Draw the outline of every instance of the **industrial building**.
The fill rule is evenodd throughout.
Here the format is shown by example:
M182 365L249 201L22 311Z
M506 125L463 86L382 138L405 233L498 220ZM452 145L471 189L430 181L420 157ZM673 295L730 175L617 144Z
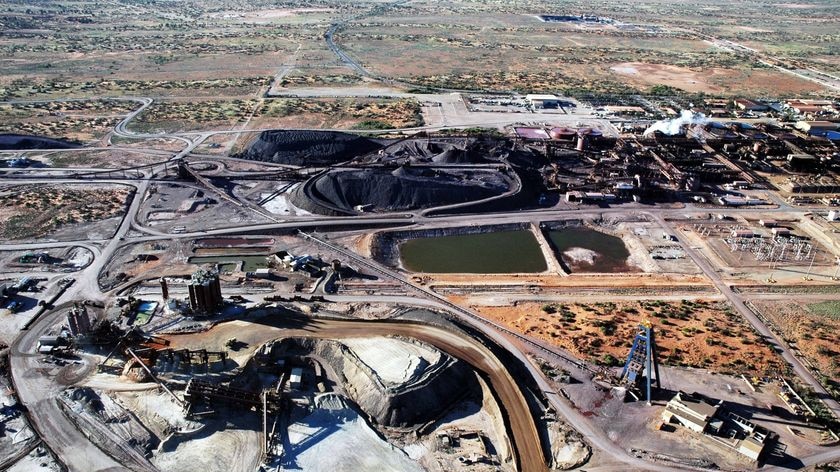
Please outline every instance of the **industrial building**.
M198 269L192 276L188 286L190 306L193 312L200 313L211 313L217 311L223 304L218 272L214 270L210 270Z
M734 100L734 104L738 109L746 111L757 112L763 112L769 110L769 106L762 102L755 100L742 98Z
M560 104L562 100L555 95L545 94L526 94L526 100L535 108L557 108Z
M78 336L88 334L91 330L91 321L86 308L84 305L76 304L67 314L67 318L69 330L72 336Z
M677 424L727 447L732 449L753 461L758 461L768 442L769 432L744 418L726 409L721 400L713 403L698 394L690 394L680 391L668 402L661 416L664 422Z
M720 403L714 405L710 404L695 396L680 391L668 402L662 414L663 421L670 423L677 423L686 428L697 433L704 433L717 413Z
M828 121L800 121L795 124L796 128L810 135L821 135L830 131L835 131L840 129L840 124Z

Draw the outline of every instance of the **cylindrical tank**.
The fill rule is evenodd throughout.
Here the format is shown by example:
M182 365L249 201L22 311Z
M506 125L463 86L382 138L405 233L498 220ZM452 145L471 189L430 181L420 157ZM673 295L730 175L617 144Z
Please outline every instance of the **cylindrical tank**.
M550 137L555 140L559 140L572 141L575 137L577 133L574 129L563 127L554 127L549 132Z

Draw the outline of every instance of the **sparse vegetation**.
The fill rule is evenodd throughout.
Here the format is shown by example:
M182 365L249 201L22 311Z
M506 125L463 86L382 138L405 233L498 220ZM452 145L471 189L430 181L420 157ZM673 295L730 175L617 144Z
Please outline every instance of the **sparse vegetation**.
M40 238L63 226L77 223L97 221L119 215L125 210L125 206L130 190L122 186L107 186L96 188L77 188L64 186L39 189L25 189L0 196L0 204L4 208L0 226L0 235L6 239Z
M670 365L708 368L720 372L756 374L756 372L771 373L784 371L784 364L767 343L760 339L750 326L723 303L703 300L685 300L678 302L652 300L637 302L600 302L589 304L547 304L521 303L513 310L509 307L489 307L473 306L476 310L513 328L555 344L593 362L603 364L607 354L617 359L625 358L640 322L646 318L653 321L663 362ZM549 319L559 319L559 325L547 323Z

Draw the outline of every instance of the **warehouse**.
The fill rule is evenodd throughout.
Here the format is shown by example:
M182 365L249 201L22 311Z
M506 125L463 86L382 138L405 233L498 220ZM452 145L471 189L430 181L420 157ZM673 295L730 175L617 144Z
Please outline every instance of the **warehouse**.
M557 108L561 104L561 99L555 95L545 94L528 94L525 99L535 108Z

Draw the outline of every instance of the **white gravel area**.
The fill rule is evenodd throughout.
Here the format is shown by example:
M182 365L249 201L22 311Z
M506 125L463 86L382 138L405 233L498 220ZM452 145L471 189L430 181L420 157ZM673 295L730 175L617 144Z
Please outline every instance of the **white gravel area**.
M425 371L441 362L442 358L441 353L432 347L416 342L408 342L395 338L377 337L375 338L364 338L348 339L342 341L360 360L376 372L383 384L399 385L420 378Z
M578 247L574 247L565 251L563 255L570 260L576 263L584 262L590 264L594 264L596 258L599 254L598 252L583 248Z
M402 451L379 437L353 409L330 403L326 408L317 408L310 414L288 428L288 441L284 445L285 452L278 470L300 470L316 472L355 471L400 472L419 472L424 470Z

